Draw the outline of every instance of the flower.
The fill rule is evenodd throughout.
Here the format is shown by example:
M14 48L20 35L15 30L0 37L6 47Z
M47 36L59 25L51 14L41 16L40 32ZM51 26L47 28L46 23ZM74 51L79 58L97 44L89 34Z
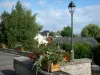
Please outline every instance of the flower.
M36 57L31 53L29 53L28 56L29 58L35 60Z

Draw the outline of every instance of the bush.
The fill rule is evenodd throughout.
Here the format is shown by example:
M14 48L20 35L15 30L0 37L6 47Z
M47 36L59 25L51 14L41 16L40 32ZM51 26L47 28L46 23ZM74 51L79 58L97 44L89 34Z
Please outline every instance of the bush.
M75 59L84 58L91 58L92 57L92 53L90 44L85 44L75 43L74 46L75 58Z
M65 50L66 52L70 52L71 50L71 44L66 44L64 43L60 45L61 49Z
M96 64L100 65L100 42L93 50L93 60Z
M90 44L84 44L86 43L83 44L79 43L75 43L74 46L74 51L75 55L74 53L75 59L84 58L92 58L92 53ZM62 44L60 45L61 49L66 50L68 52L72 51L71 50L71 44Z

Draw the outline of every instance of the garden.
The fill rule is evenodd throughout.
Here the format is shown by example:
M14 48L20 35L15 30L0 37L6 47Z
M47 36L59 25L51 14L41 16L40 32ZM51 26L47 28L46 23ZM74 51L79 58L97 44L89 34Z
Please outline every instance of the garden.
M32 59L33 65L34 63L36 67L37 65L37 70L40 70L41 69L47 72L53 72L60 71L60 67L65 64L70 63L71 59L71 44L60 44L59 47L56 43L52 42L53 43L50 43L46 45L41 44L39 47L34 47L33 50L29 51L28 51L26 55L25 54L21 54L30 58L31 61ZM75 59L79 59L86 58L92 59L92 61L93 61L98 64L99 64L99 55L100 45L95 46L97 47L93 47L89 44L83 43L75 43L74 45ZM97 52L93 52L96 50L97 50Z
M47 72L52 72L59 71L62 65L69 63L73 60L70 59L72 59L71 48L71 44L65 43L60 43L58 47L58 43L53 42L53 41L49 43L46 45L42 44L39 46L37 46L38 44L36 40L34 40L35 36L42 30L42 25L41 25L37 23L36 24L36 20L37 14L32 15L32 11L24 8L20 2L19 0L16 4L17 5L13 8L12 9L11 13L9 13L6 11L5 11L1 14L1 18L2 20L0 24L0 29L1 27L0 34L1 32L0 39L0 43L2 43L2 48L5 49L9 48L10 49L14 49L11 51L15 51L11 53L17 52L19 55L28 57L37 68L38 70L41 69ZM88 43L83 43L78 42L74 43L74 55L75 59L89 58L90 59L95 63L99 65L100 65L100 44L99 44L96 46L92 46L92 45ZM100 28L98 25L92 24L87 25L81 32L82 39L83 37L87 37L100 38L100 32L99 34ZM71 37L72 30L71 27L67 26L69 27L64 27L64 29L60 31L59 32L60 36L63 37ZM77 37L77 35L74 35L74 37ZM69 40L67 40L68 43L68 41L72 42ZM63 42L62 41L60 38L61 42ZM8 52L10 52L9 50ZM65 39L64 41L65 42Z

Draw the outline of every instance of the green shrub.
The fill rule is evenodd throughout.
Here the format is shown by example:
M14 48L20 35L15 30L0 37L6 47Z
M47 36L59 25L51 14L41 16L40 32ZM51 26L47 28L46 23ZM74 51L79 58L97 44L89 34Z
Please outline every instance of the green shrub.
M74 53L75 59L84 58L92 58L92 52L90 44L87 44L83 43L85 44L79 43L75 43L74 46L74 51L75 55ZM60 45L61 49L66 50L68 52L72 51L71 50L71 44L62 44Z
M93 60L96 64L100 65L100 42L93 50L92 55L93 53Z
M92 54L91 49L91 48L90 44L85 44L75 43L74 46L75 57L76 59L83 58L91 58L92 57L91 52Z
M71 50L71 44L66 44L64 43L60 45L61 49L65 50L66 52L70 52Z

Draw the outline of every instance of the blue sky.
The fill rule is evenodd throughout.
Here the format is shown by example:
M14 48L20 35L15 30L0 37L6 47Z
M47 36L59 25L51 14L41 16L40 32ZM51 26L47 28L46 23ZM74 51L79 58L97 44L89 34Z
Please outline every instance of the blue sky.
M36 22L42 24L43 26L43 30L57 31L62 30L64 26L70 26L70 14L68 10L68 4L69 4L71 0L20 0L23 5L24 6L29 9L31 9L33 14L36 13L38 13ZM96 24L100 26L100 0L73 0L74 4L75 2L76 8L74 15L74 32L75 34L79 34L81 32L82 28L84 28L87 24L91 23ZM0 0L0 14L5 10L9 12L11 12L12 5L13 6L14 6L18 0Z

